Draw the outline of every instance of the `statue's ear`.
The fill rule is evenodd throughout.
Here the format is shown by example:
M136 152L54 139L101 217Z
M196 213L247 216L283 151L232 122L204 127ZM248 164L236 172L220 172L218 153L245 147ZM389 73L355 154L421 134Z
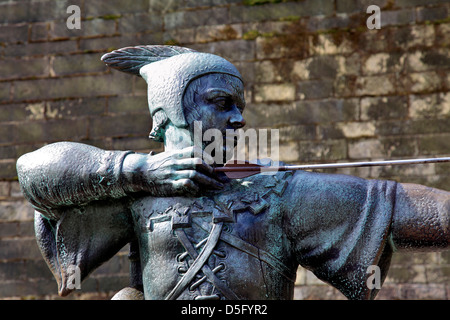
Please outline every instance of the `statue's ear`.
M169 58L173 56L185 53L194 52L196 51L185 47L158 45L147 45L143 46L127 47L121 49L115 50L102 56L101 59L108 66L117 70L135 75L140 76L139 70L144 66L148 64Z

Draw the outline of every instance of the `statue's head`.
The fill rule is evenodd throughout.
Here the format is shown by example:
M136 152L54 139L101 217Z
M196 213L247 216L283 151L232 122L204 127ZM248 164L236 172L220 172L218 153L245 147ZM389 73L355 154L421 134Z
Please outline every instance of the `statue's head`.
M153 120L153 127L150 137L158 141L165 141L165 129L168 124L181 129L186 129L192 133L194 121L202 121L202 127L203 131L211 128L215 128L223 132L227 129L237 129L246 124L241 114L245 104L243 93L243 83L241 75L234 65L217 55L197 52L187 48L171 46L139 46L120 49L104 55L102 59L107 65L121 71L140 76L148 83L148 104Z

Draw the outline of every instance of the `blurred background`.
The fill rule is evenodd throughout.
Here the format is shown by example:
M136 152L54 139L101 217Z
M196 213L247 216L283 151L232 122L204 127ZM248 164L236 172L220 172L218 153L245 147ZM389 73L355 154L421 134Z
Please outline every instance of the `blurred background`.
M104 53L127 46L147 44L165 44L178 45L223 56L235 64L244 76L247 107L244 113L248 128L277 128L280 133L280 160L295 164L450 156L450 0L166 0L0 0L0 299L57 299L57 286L38 249L34 236L32 207L23 199L18 183L15 162L19 156L52 142L76 141L108 149L159 152L162 146L148 139L151 123L146 100L146 85L143 79L108 69L99 59ZM395 254L389 273L378 299L450 299L450 253L435 253ZM450 191L450 164L429 164L412 166L327 170L372 179L386 179L424 184ZM128 248L124 247L115 257L92 274L82 285L82 289L64 299L107 299L128 284ZM318 280L312 273L299 268L294 299L345 299L338 291ZM371 4L380 7L380 28L371 28L375 17L366 11ZM73 4L80 10L66 10Z

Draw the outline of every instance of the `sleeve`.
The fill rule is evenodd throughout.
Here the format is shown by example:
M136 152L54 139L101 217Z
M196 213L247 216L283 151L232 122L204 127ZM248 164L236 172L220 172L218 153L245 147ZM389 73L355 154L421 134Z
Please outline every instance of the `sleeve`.
M76 288L73 282L79 277L80 283L95 269L114 255L125 245L134 239L133 225L126 195L121 178L121 168L124 158L131 152L119 151L107 151L84 144L68 142L60 142L48 145L40 149L22 156L17 162L18 177L24 196L35 207L35 232L38 245L44 258L57 281L59 294L64 297Z
M133 224L131 220L131 215L124 201L98 201L85 206L60 209L60 219L56 220L49 219L37 211L35 213L35 230L37 242L43 257L57 282L59 295L66 296L75 289L79 289L78 285L95 269L115 255L123 246L134 240Z
M299 264L310 270L320 279L330 284L339 290L349 299L370 299L375 297L380 287L367 284L375 266L379 272L380 286L387 273L393 251L390 229L395 203L396 182L389 181L367 180L351 176L301 172L297 172L290 184L288 194L290 198L286 201L288 205L287 210L290 220L288 235L292 242L294 254Z
M124 159L131 151L107 151L84 144L69 142L61 142L48 145L20 157L17 162L17 169L19 181L25 198L32 204L34 208L50 218L58 220L59 208L85 204L95 200L100 200L110 198L118 199L126 195L121 179L121 168Z

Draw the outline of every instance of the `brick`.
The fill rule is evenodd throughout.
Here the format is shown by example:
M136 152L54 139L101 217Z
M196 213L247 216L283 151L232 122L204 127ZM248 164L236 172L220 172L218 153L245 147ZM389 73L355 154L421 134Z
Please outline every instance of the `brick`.
M66 21L57 21L51 23L50 36L52 40L57 40L71 38L105 36L110 36L116 34L116 24L115 20L94 19L90 20L85 20L81 21L81 29L68 29L66 25Z
M256 62L255 65L255 81L261 83L279 82L283 80L282 74L280 72L283 67L280 67L280 63L276 63L270 60L264 60L266 61ZM283 65L287 65L284 61Z
M407 54L406 66L408 71L425 71L446 68L450 65L450 56L448 51L436 50L431 51L415 51Z
M416 156L417 150L417 142L415 138L409 137L398 137L390 138L392 137L386 138L383 137L379 139L382 144L385 151L386 156L389 158L412 157ZM420 169L424 171L424 168Z
M310 49L310 55L333 55L342 54L347 55L351 54L355 52L355 44L354 40L350 40L350 37L345 37L339 41L336 41L332 34L318 34L314 39L314 45Z
M47 41L49 38L49 31L50 27L48 23L35 23L31 25L30 40L31 41Z
M0 181L0 198L6 198L10 196L10 182L2 181ZM1 232L0 235L2 234Z
M0 82L0 102L5 102L10 100L10 96L11 84L7 82Z
M253 41L248 41L237 39L236 40L222 41L213 42L213 43L200 44L189 46L193 49L202 52L207 52L215 54L220 56L234 63L242 61L252 61L255 59L256 53L255 45ZM231 47L234 50L230 50Z
M415 10L413 9L402 9L404 10L388 11L381 11L381 17L380 15L381 24L381 28L383 28L387 26L411 24L411 23L415 22Z
M219 41L232 40L237 39L242 37L242 28L238 25L216 25L214 26L203 26L196 28L195 35L195 42L202 43L200 42Z
M331 161L342 160L347 158L347 142L343 139L341 140L336 140L314 141L300 141L298 144L298 148L301 161Z
M126 15L122 16L119 20L119 24L118 31L120 33L133 33L149 31L153 32L162 31L163 27L163 20L161 16L147 13L138 13L140 14Z
M117 15L121 15L127 13L136 13L147 12L149 9L149 0L113 0L106 2L99 0L91 0L88 5L86 5L82 14L83 17L96 17Z
M50 270L47 265L43 259L31 260L31 259L25 261L25 270L24 275L20 278L25 278L32 279L36 281L38 279L45 279L53 282L55 281L53 276Z
M381 143L378 139L365 139L353 143L349 143L348 150L348 154L351 159L366 159L379 158L384 156L383 147Z
M316 134L316 129L314 125L291 125L289 126L284 126L279 129L280 142L290 141L311 140L315 140L317 135Z
M297 142L289 142L287 143L281 143L279 146L279 160L288 163L297 161L300 157L299 147Z
M57 54L66 54L76 52L78 52L78 46L76 41L57 41L53 42L44 42L23 44L13 45L8 45L5 49L4 57L19 57L21 58L26 57L41 56L46 56L50 54L56 55Z
M308 22L308 30L315 32L320 30L343 29L348 27L351 22L349 15L340 15L338 16L321 16L311 17Z
M32 80L24 81L18 81L15 83L14 100L43 99L50 99L76 97L84 97L110 95L114 95L122 93L129 93L132 89L132 85L130 75L115 73L102 76L84 76L68 78L54 79L45 79L33 81Z
M310 78L310 72L308 68L309 63L310 59L303 59L305 60L301 60L295 61L292 70L291 77L295 80L309 80Z
M376 130L374 123L370 122L347 122L349 123L345 123L339 124L339 128L342 130L344 137L349 138L375 137L375 128Z
M446 94L441 94L419 95L414 95L410 96L410 101L409 116L414 119L419 118L445 118L450 116L450 93Z
M17 280L25 280L24 278L26 277L27 271L25 263L25 261L13 261L9 262L4 262L0 263L0 282L5 282L5 281L14 279Z
M368 53L373 53L391 51L391 42L394 41L391 36L392 30L391 28L382 28L372 32L374 30L368 30L359 34L357 41L360 50L363 50Z
M450 24L441 24L437 26L436 30L436 43L442 47L448 47L450 44Z
M397 28L391 31L391 41L394 49L403 49L401 50L409 49L417 47L429 47L434 45L435 41L435 31L434 26L430 25L412 25L414 26L403 27Z
M244 112L244 116L247 122L247 127L270 127L277 126L277 127L281 124L295 124L294 116L298 114L296 111L296 107L294 103L260 103L258 104L248 103Z
M384 136L391 135L397 135L420 134L432 134L437 133L448 132L449 128L448 123L448 119L415 119L413 120L391 121L382 121L377 123L377 134Z
M333 88L334 82L331 80L313 80L307 81L298 82L297 85L298 98L302 100L305 99L307 100L312 99L324 99L333 97Z
M16 128L16 125L14 124L2 124L0 127L0 144L11 144L14 140L14 132Z
M448 3L448 1L446 0L396 0L396 6L401 7L421 6L425 6L430 5L442 3Z
M188 11L180 11L169 13L164 16L164 26L165 30L170 30L178 28L188 28L209 25L207 26L218 25L224 25L230 23L228 19L228 8L224 7L222 8L211 8L202 10Z
M80 39L80 51L97 51L108 52L113 50L122 48L128 46L134 46L138 44L142 44L163 43L163 33L158 33L147 34L149 33L141 34L128 34L121 36L107 37L87 39Z
M339 71L340 66L339 62L337 58L333 56L323 56L319 55L310 59L307 67L309 71L309 78L335 78L337 74L341 74L340 69Z
M370 75L383 74L391 72L399 72L403 68L405 57L404 55L393 53L379 53L368 56L365 62L362 66L362 71L364 75Z
M388 0L337 0L336 3L336 11L339 13L348 13L355 12L366 13L367 7L371 5L376 5L382 8L386 6L388 2Z
M65 19L70 15L66 13L68 5L81 5L81 0L62 0L56 2L52 1L32 2L25 1L2 4L0 12L0 21L11 24L14 23L20 23L25 21L30 22L40 22L58 19Z
M39 250L35 239L12 239L8 240L2 239L0 242L0 259L4 259L7 260L11 259L15 259L19 257L23 259L40 259L42 258L41 254Z
M294 32L290 32L288 33L276 34L268 36L256 38L256 55L257 59L264 59L301 58L307 57L311 55L312 47L310 46L313 36L308 34L304 34L300 37ZM247 42L253 42L252 40Z
M165 31L162 35L163 43L169 44L173 43L177 44L181 44L184 46L188 46L195 45L195 40L197 35L196 33L196 29L198 28L188 28L186 29L176 29Z
M34 221L22 221L18 223L19 229L19 233L17 234L21 237L35 237ZM21 193L22 197L24 196Z
M55 75L63 75L83 73L104 72L108 70L105 64L100 60L102 54L79 54L77 55L63 56L59 56L55 57L52 61L52 65L53 69Z
M11 146L1 146L0 149L0 160L7 159L13 159L17 158L17 147L15 146ZM0 188L1 190L1 186ZM0 196L1 198L1 194Z
M280 101L293 101L295 98L295 86L292 84L267 84L263 85L260 85L255 88L255 102Z
M28 25L20 24L22 25L4 25L0 26L0 43L22 43L27 41L28 39Z
M356 80L356 94L361 96L366 95L371 95L375 96L380 95L388 95L394 93L396 88L395 83L395 77L391 75L381 75L379 76L361 77Z
M168 1L150 0L149 3L149 10L152 14L159 15L176 11L181 10L184 8L185 2L173 1Z
M14 143L21 143L53 142L67 140L71 141L86 138L87 134L87 121L84 119L77 119L73 120L69 119L60 119L62 120L38 121L30 121L23 125L19 125L15 128L14 135Z
M19 233L18 227L18 223L16 222L0 222L0 239L7 238L17 237ZM0 281L1 279L1 271L0 273ZM1 262L0 265L1 267Z
M333 140L340 139L344 139L345 137L342 128L340 128L341 124L340 122L336 123L331 123L321 124L317 125L318 139L324 140L335 139Z
M14 59L9 58L0 60L0 79L4 80L9 79L27 78L34 77L43 77L49 75L49 58L18 59Z
M108 113L114 114L119 113L125 114L136 113L140 113L145 115L149 115L148 103L146 96L121 96L119 97L112 97L108 99Z
M417 19L418 22L431 21L442 20L447 18L448 16L448 7L444 6L440 6L436 7L420 7L416 9L416 13Z
M77 118L87 116L104 115L106 112L106 98L95 98L89 98L67 99L47 102L46 119L70 118Z
M357 100L351 99L325 99L327 100L311 101L300 101L295 103L295 107L292 111L296 114L288 114L291 119L299 123L326 123L335 122L356 120L358 116L358 111Z
M404 77L399 80L402 86L403 92L418 93L424 93L431 92L442 89L443 82L437 72L422 72L418 73L409 73Z
M408 98L403 96L390 96L386 97L366 97L361 99L361 120L375 120L398 119L405 119L408 114Z
M112 138L112 144L110 148L114 150L132 150L138 152L143 152L147 153L151 151L158 152L163 151L163 144L153 141L146 136L144 137L128 137ZM148 128L145 132L149 131Z
M252 22L268 20L278 20L284 17L288 17L293 15L300 17L304 17L320 15L331 15L334 11L334 6L332 2L324 0L315 1L313 0L305 0L307 1L295 2L291 2L272 4L268 4L256 6L234 6L230 8L230 15L233 22Z
M241 4L243 0L186 0L185 3L185 7L188 8L204 7L211 6L219 6L233 4Z
M55 281L44 279L40 279L35 281L23 280L15 280L2 283L0 287L0 297L8 297L28 299L36 299L36 297L40 297L45 298L51 292L57 292L57 286Z
M450 143L449 145L450 134L445 134L425 136L421 136L419 139L419 150L421 154L427 155L446 154L450 154Z
M89 127L89 138L112 137L121 137L140 136L144 135L147 136L151 129L151 119L150 114L146 117L139 114L128 114L126 115L122 115L103 117L96 117L91 119Z

